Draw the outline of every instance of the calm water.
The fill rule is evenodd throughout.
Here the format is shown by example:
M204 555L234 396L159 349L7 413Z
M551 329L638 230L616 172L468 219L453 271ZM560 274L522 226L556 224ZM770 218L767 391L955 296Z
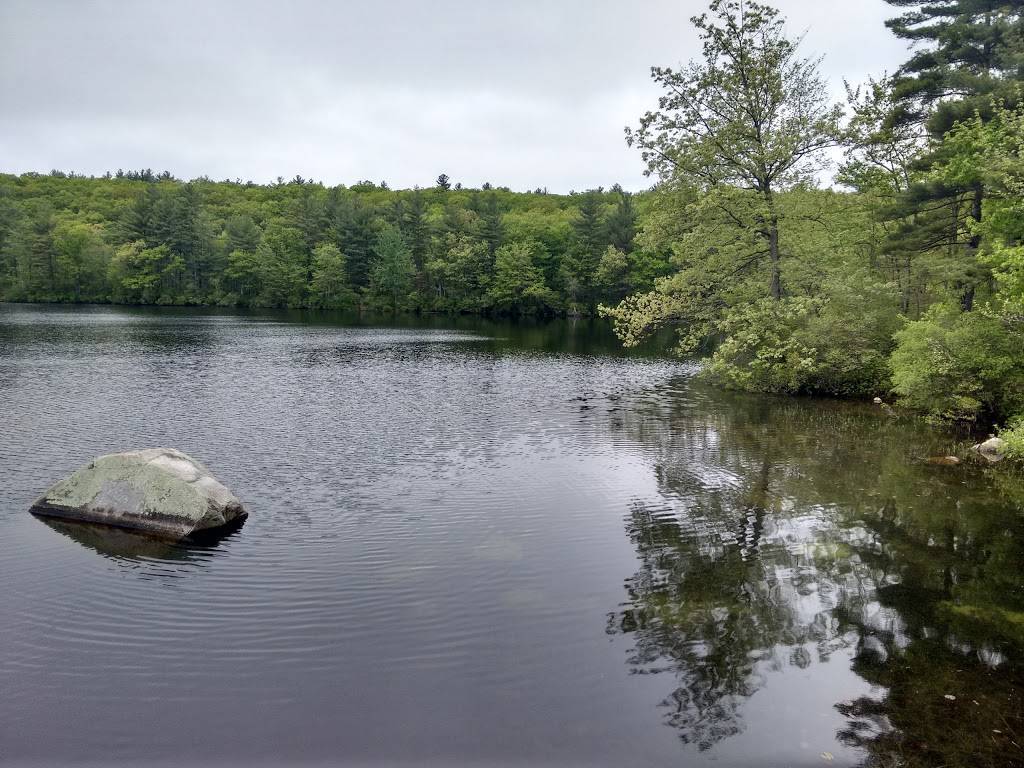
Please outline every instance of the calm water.
M441 320L386 327L296 316L0 306L0 763L245 764L563 764L634 766L1009 766L1024 762L1024 483L1008 469L933 466L925 459L963 449L956 437L886 418L869 405L731 396L697 385L685 364L621 352L604 326L557 324L535 327ZM25 510L46 486L102 452L162 445L177 447L204 461L252 510L245 527L220 542L189 548L34 519Z

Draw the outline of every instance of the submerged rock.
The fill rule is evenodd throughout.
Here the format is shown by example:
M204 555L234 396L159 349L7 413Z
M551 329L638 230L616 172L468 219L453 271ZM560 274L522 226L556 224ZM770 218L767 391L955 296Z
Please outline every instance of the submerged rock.
M962 462L957 456L937 456L926 459L926 463L933 465L944 466L957 466Z
M181 538L234 523L247 514L239 500L200 463L180 451L163 447L102 456L47 490L31 509L32 514L111 525L176 538Z
M991 462L998 462L1005 458L1007 447L1006 441L1001 438L993 436L986 441L972 447L972 450Z

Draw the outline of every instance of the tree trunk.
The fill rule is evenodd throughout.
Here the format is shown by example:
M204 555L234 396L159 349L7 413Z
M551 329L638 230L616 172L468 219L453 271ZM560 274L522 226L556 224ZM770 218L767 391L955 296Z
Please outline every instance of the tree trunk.
M971 211L971 217L975 223L980 223L982 219L984 192L983 186L979 185L974 188ZM969 312L973 310L976 287L973 282L968 282L961 297L961 307L964 312ZM969 240L969 258L976 258L981 244L981 236L975 232Z
M761 188L767 214L764 223L768 229L766 233L771 267L771 284L770 289L771 297L775 300L781 300L783 293L781 277L779 238L779 231L778 227L779 219L774 203L774 196L769 183L765 180L762 184Z
M781 278L778 221L776 214L772 213L769 223L769 232L768 236L769 246L769 252L771 264L771 297L776 300L781 300L783 293Z

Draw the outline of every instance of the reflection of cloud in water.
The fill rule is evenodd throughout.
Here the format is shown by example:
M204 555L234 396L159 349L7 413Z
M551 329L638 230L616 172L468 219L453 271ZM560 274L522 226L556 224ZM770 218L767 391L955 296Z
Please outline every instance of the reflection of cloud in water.
M500 595L501 604L505 607L516 610L536 609L545 605L547 599L543 590L531 588L521 588L502 591Z
M517 562L522 560L524 553L522 545L513 539L499 535L492 535L479 544L474 549L474 557L479 560L491 562Z

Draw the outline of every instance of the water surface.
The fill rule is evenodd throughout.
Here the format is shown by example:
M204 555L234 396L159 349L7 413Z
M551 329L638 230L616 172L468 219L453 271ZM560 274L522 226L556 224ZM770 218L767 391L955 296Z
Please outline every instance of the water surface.
M738 766L1007 766L1024 763L1024 484L1007 468L929 465L927 458L964 449L957 436L886 417L870 405L730 395L694 383L692 367L648 354L624 354L602 324L501 325L478 320L356 321L319 316L0 305L0 762L11 764L526 764ZM185 547L90 527L45 523L25 512L43 488L101 453L157 445L175 446L203 461L252 511L244 527L219 541Z

